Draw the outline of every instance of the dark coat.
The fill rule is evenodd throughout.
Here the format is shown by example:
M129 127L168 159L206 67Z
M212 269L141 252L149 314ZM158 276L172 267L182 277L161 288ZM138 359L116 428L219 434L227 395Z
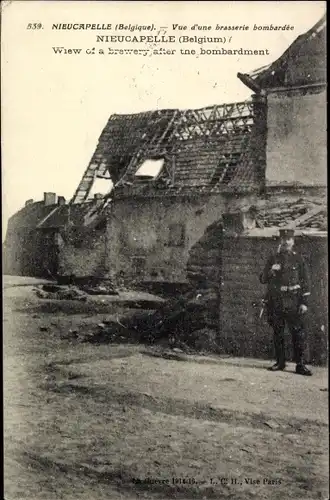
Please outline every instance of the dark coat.
M306 263L303 257L297 251L291 252L278 252L270 256L267 261L263 271L260 276L260 280L262 284L267 284L267 291L265 299L268 315L268 317L273 315L274 310L298 310L299 306L303 304L307 306L310 293L310 286L309 275ZM280 264L281 270L275 272L271 270L273 264Z

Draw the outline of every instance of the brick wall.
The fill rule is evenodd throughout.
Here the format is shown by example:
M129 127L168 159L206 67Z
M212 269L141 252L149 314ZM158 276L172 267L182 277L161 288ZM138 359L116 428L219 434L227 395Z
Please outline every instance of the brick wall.
M216 222L208 227L203 236L190 250L187 265L187 277L193 290L197 302L203 306L205 325L208 327L218 329L218 323L221 276L221 261L223 234L221 222Z

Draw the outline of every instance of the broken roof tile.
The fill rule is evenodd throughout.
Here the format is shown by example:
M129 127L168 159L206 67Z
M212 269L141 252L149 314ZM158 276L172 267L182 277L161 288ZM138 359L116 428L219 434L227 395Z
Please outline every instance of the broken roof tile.
M248 185L256 182L255 168L249 158L251 137L253 132L254 116L253 102L247 102L216 105L194 110L159 110L127 115L112 115L102 133L95 152L90 162L89 169L95 171L98 177L101 167L108 170L114 183L117 196L130 190L131 194L152 192L152 186L157 190L167 188L172 192L183 187L192 189L207 186L211 189L218 188L222 185L239 185L242 180ZM134 177L137 170L145 160L164 158L164 169L153 183L146 188ZM82 189L76 192L76 203L83 195L84 189L88 189L90 181L84 184L84 179L88 177L88 168L81 183ZM164 185L165 178L168 183Z

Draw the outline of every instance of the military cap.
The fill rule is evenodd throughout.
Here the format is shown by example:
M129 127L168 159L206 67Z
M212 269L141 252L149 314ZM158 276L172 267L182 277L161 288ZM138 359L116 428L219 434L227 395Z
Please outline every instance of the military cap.
M286 229L280 229L279 232L280 237L294 237L294 229L288 228L284 228Z

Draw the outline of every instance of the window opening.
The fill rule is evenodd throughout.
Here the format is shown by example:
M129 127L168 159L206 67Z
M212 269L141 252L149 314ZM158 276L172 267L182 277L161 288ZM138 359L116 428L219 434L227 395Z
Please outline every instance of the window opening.
M157 178L161 171L164 165L164 158L160 158L158 159L146 159L139 167L135 174L135 178L139 180L154 180Z

